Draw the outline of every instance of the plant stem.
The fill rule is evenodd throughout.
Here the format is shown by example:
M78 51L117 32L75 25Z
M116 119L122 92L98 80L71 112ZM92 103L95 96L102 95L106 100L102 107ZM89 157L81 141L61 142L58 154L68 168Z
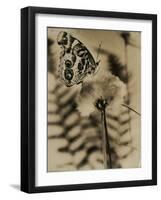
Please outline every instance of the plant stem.
M123 106L134 112L138 115L141 116L141 114L132 108L128 105L124 104L120 104Z
M107 168L108 168L107 163L107 159L108 161L107 156L109 159L109 168L112 169L112 165L111 152L109 139L107 126L106 117L106 113L105 109L107 108L103 108L101 112L101 116L102 120L103 130L102 141L103 149L104 163L104 167Z
M108 168L107 163L107 156L108 158L107 154L106 139L107 141L106 137L104 124L103 120L104 122L103 112L101 112L101 116L102 130L102 145L103 159L104 168L107 169Z

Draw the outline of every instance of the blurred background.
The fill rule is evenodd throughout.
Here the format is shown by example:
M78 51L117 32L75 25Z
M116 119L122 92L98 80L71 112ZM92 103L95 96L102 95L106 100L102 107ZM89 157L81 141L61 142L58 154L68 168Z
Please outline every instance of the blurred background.
M141 83L140 79L141 73L141 32L131 32L99 30L67 29L48 28L48 110L48 171L84 170L99 169L103 169L102 143L101 142L101 128L99 122L95 117L82 117L77 109L77 103L76 99L79 92L80 85L67 88L59 79L57 72L60 60L60 46L58 46L56 39L59 32L61 31L65 31L69 33L74 37L79 39L86 46L95 59L97 56L99 44L102 43L99 55L100 62L99 77L103 73L111 73L119 78L126 86L127 94L125 103L131 106L135 111L141 112L140 104L141 92ZM124 107L121 107L117 110L113 109L107 113L108 132L109 132L112 155L113 168L135 168L141 166L140 159L141 150L140 146L141 140L141 131L140 124L141 118L133 112Z

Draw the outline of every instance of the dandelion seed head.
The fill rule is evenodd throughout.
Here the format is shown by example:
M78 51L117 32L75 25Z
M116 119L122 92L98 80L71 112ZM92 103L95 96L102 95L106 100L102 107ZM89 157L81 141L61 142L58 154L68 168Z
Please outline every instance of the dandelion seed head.
M96 105L96 102L99 103L98 100L102 99L102 100L106 101L109 108L112 109L118 109L123 101L126 94L126 87L124 83L116 76L115 76L110 73L106 74L105 73L98 77L97 76L97 75L90 78L83 83L79 94L77 98L78 105L78 109L82 116L89 116L92 112L96 111L96 106L98 108L99 108L99 104Z

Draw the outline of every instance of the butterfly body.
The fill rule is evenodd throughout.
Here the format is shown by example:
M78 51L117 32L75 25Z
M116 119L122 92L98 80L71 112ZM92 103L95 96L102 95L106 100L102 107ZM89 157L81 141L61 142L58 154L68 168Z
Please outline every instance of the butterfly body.
M60 58L60 62L58 72L61 79L65 84L65 85L69 87L79 83L83 82L83 79L87 77L90 74L94 74L96 71L98 64L94 59L92 55L88 49L86 48L84 44L67 32L61 31L58 35L57 39L58 45L60 45L62 49L61 52Z

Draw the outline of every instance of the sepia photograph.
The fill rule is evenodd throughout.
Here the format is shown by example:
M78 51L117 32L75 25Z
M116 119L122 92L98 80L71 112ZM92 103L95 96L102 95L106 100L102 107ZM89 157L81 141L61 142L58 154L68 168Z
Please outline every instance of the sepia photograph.
M141 161L141 32L137 31L118 31L108 30L47 27L47 63L48 71L47 75L48 83L47 105L48 109L47 114L47 138L48 143L47 148L47 172L54 172L84 170L96 170L130 168L140 168L142 164Z

